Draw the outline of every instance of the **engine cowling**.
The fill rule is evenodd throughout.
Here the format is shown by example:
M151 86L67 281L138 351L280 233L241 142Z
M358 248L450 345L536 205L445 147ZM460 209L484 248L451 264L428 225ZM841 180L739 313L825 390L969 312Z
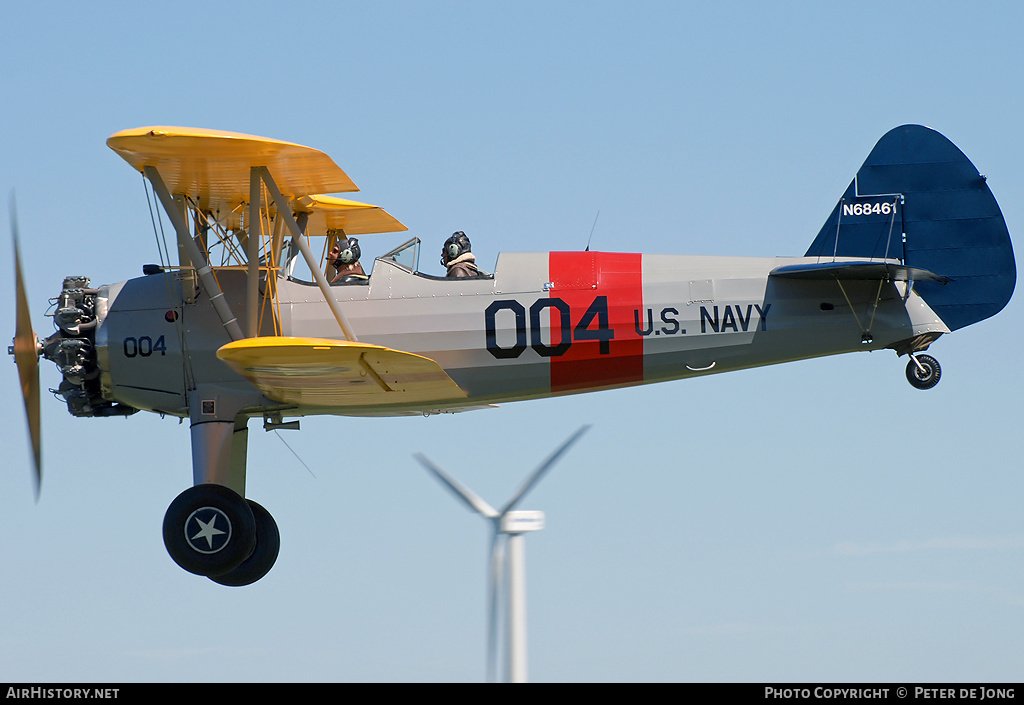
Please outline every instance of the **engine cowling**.
M138 410L127 405L109 401L103 397L99 381L100 373L97 359L95 335L97 325L96 298L99 290L89 288L90 280L82 275L64 278L62 289L56 300L56 308L53 318L58 330L41 343L43 357L55 363L64 377L58 388L52 391L64 398L72 415L79 417L128 416Z

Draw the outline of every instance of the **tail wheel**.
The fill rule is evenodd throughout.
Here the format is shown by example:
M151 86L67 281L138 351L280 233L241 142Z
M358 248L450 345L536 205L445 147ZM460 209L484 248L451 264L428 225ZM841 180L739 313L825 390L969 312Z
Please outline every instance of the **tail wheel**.
M928 355L922 355L918 354L911 357L906 369L906 376L911 385L918 389L925 390L934 387L939 381L941 377L941 367L936 359Z
M170 556L180 567L189 572L209 577L223 575L238 568L252 553L256 543L256 521L248 503L239 495L226 487L213 484L196 485L181 493L170 505L165 515L163 526L164 543Z
M271 514L257 502L246 499L255 519L256 535L255 545L250 555L235 569L222 575L209 577L213 581L222 585L236 587L248 585L260 579L270 571L276 561L280 546L280 537L278 527Z

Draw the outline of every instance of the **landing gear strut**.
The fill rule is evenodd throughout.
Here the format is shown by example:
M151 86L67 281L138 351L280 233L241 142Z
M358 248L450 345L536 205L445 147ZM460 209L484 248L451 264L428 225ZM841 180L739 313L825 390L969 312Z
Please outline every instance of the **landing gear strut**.
M911 354L906 370L906 376L911 385L918 389L926 390L935 386L941 378L941 368L937 360L929 355L917 354Z
M244 586L255 582L268 573L276 561L280 546L280 537L277 525L270 513L260 505L244 497L247 447L247 416L240 410L257 405L259 397L214 385L202 385L191 393L190 404L193 474L193 487L183 492L172 502L164 517L163 536L168 553L182 569L227 586Z

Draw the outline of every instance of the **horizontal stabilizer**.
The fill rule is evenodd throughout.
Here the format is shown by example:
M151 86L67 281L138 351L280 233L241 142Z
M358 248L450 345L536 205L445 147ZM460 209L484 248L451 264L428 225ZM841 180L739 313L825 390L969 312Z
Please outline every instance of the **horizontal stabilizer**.
M798 279L820 280L825 279L883 281L907 281L918 282L929 281L943 284L951 280L927 270L905 266L895 262L861 261L844 261L801 264L780 266L770 272L770 276Z
M435 361L421 356L370 344L329 339L283 337L259 337L235 341L220 348L216 355L272 400L304 406L351 407L417 404L428 410L443 407L439 402L450 402L467 398L466 394Z

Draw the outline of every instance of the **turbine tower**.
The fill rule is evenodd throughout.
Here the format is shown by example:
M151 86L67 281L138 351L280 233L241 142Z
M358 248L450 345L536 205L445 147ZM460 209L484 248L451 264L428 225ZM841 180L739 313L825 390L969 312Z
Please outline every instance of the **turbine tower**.
M500 510L496 510L476 494L436 466L422 454L416 454L416 459L459 499L471 509L490 521L492 526L489 585L489 613L487 653L488 680L496 682L497 636L499 623L500 599L504 578L506 657L506 682L527 682L527 663L525 599L525 556L524 533L544 528L544 513L539 511L514 510L516 506L590 426L586 424L574 433L533 472Z

